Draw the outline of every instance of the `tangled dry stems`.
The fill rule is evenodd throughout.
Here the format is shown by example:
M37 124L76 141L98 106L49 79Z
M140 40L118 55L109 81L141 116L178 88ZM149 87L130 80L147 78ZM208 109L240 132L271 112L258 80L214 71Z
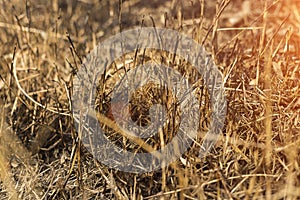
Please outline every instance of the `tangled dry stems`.
M236 0L227 5L227 2L198 1L191 5L175 1L173 5L166 1L163 6L158 6L159 2L146 3L142 1L122 2L122 9L118 11L118 3L113 1L85 1L73 3L65 3L49 2L45 5L28 1L24 8L18 1L2 2L1 10L0 63L1 69L0 94L6 114L1 116L0 161L1 181L0 198L41 199L79 199L202 199L296 199L300 197L299 188L300 184L299 163L300 94L299 89L299 33L296 28L300 21L296 1L268 1L256 3ZM71 92L74 73L80 66L83 57L108 35L133 26L137 20L140 24L143 19L145 26L152 26L154 21L157 26L164 26L182 31L205 45L223 73L228 105L226 120L226 126L220 139L211 153L202 159L198 159L199 145L196 141L188 152L179 160L162 170L142 175L123 173L108 168L95 160L79 143L71 114ZM154 20L142 16L140 12L150 13ZM102 104L104 113L109 110L109 105ZM203 120L200 125L205 129L208 120ZM101 8L105 8L101 15L97 14ZM155 60L153 55L146 59ZM83 10L89 10L89 16ZM166 10L167 15L161 20Z

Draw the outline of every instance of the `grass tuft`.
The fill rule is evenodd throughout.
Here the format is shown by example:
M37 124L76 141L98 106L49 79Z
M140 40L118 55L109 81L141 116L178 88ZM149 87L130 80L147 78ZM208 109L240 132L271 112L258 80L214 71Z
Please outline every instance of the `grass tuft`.
M299 12L300 4L294 0L269 0L261 1L239 0L151 1L143 0L121 1L112 0L48 1L28 1L12 0L0 2L0 195L0 199L196 199L300 199L300 172L300 74L299 70L300 56ZM94 159L81 143L81 134L76 132L72 112L72 98L73 80L86 55L96 47L98 43L123 30L126 30L136 26L149 26L164 27L180 31L202 44L213 59L222 73L226 91L227 111L225 126L220 138L210 153L200 160L198 154L204 133L209 129L211 111L208 92L202 80L192 66L177 56L164 51L144 50L132 52L116 60L101 78L96 98L99 113L93 115L98 118L108 138L120 147L135 152L149 152L166 145L174 136L178 127L181 110L175 106L178 99L166 89L157 88L155 84L149 84L136 91L132 97L130 108L124 115L129 115L143 127L149 123L149 108L156 103L163 104L167 109L171 122L155 136L145 140L128 135L117 127L111 108L124 106L110 103L112 88L127 72L140 64L149 63L163 64L172 67L186 77L194 87L201 115L199 134L190 149L176 161L160 170L143 174L126 173L111 169Z

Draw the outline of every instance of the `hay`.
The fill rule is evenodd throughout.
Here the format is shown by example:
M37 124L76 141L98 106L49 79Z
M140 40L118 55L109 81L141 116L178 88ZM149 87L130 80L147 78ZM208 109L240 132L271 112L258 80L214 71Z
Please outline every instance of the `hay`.
M300 127L300 94L299 51L300 37L298 26L300 22L298 1L243 1L239 0L225 1L147 1L143 0L129 1L94 1L58 2L26 1L26 5L18 0L1 2L0 19L0 76L1 123L0 133L0 198L23 199L219 199L298 199L300 183L299 165ZM223 75L228 105L225 127L219 140L209 154L199 160L198 155L203 137L200 133L188 152L167 167L157 171L143 174L126 173L109 168L94 159L80 142L72 114L72 98L73 79L87 54L100 42L106 39L111 35L130 28L136 25L165 27L177 30L189 36L204 45L218 66ZM115 122L111 112L110 93L117 80L126 75L124 69L132 69L139 63L149 62L169 65L187 77L195 86L201 117L199 132L205 133L210 125L210 105L207 90L193 68L179 58L166 52L150 50L146 52L134 52L115 61L99 85L98 102L99 115L107 136L119 146L138 152L147 152L161 147L171 140L178 127L177 120L181 110L173 107L178 99L165 97L170 95L168 90L162 90L151 84L137 91L132 98L129 115L142 126L148 123L149 107L156 103L163 103L169 111L170 117L176 119L162 134L145 141L128 138L119 130L115 128ZM148 101L151 95L156 97L157 101Z

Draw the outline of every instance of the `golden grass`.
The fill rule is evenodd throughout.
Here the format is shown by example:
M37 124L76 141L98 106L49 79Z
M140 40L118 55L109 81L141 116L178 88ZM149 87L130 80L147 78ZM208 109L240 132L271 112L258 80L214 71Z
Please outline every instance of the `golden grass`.
M151 1L142 0L126 1L119 5L119 1L54 1L50 2L38 1L25 1L14 0L1 2L0 23L0 99L1 103L0 150L0 199L8 198L15 199L200 199L300 199L300 173L300 75L299 71L300 55L300 35L297 29L300 22L298 1L242 1L238 0L226 1ZM143 174L123 173L107 167L93 159L80 142L80 137L75 129L71 111L72 81L85 55L99 43L113 34L137 25L152 26L159 26L178 30L203 44L214 59L223 74L228 106L225 126L223 133L213 149L206 157L199 159L197 155L199 151L202 135L197 139L188 152L177 161L159 171ZM121 131L109 115L109 88L114 84L115 80L112 74L106 74L108 78L104 80L99 96L103 99L98 108L103 112L97 116L107 129L107 135L125 148L149 152L165 144L172 136L170 132L158 136L157 145L153 140L143 141ZM145 57L138 57L148 61L163 63L170 60L176 70L187 76L195 75L188 65L179 59L172 60L166 52L146 53ZM209 126L209 107L207 91L199 84L198 92L204 105L201 109L201 131L205 132ZM118 64L129 66L131 62L125 55ZM195 77L191 76L188 81L193 81Z

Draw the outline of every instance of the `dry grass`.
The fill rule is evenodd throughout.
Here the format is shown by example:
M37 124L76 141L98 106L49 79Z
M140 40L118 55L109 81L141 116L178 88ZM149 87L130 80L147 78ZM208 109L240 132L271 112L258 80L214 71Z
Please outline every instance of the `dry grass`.
M192 2L147 0L117 1L25 1L1 1L0 16L0 89L1 115L0 120L0 199L103 199L300 199L300 193L300 101L300 35L299 31L300 15L300 2L295 0L261 1L224 0L214 1L197 0ZM71 110L71 103L72 80L85 55L99 43L113 34L134 26L154 26L165 27L181 31L205 46L218 65L223 74L228 105L225 128L221 137L213 149L206 157L199 159L197 155L200 147L196 142L182 158L161 170L145 174L133 174L121 172L108 168L95 160L82 146L75 130ZM103 103L99 105L103 126L108 126L107 136L125 148L136 149L144 147L143 152L163 145L172 137L171 130L165 130L165 136L158 137L159 145L152 141L145 144L140 141L120 135L110 114L109 91L115 79L108 74L99 96ZM192 81L195 74L187 64L175 58L173 66ZM209 103L207 95L204 95L202 113L201 130L206 130L209 125ZM141 59L165 63L171 56L163 52L149 52ZM147 108L140 107L136 101L136 110L132 110L139 119ZM149 97L149 89L145 89L134 98ZM201 91L199 82L199 95L206 93L205 88ZM147 100L144 105L151 106Z

